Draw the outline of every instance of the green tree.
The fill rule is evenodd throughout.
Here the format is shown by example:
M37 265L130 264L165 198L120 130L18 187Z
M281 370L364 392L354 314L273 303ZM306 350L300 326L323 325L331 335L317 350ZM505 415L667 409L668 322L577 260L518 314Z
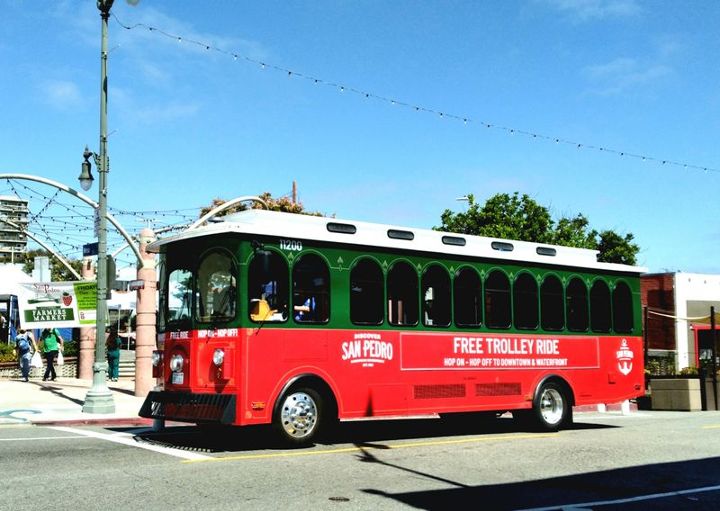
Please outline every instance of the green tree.
M639 250L639 246L632 242L634 238L633 233L627 233L624 237L611 230L605 230L600 233L597 248L600 252L598 259L604 262L631 264L636 264L636 257Z
M522 240L546 243L551 242L552 228L552 220L547 209L539 205L527 195L520 196L517 192L511 196L507 194L497 194L489 199L482 208L476 201L472 194L468 194L468 207L466 212L455 213L446 209L441 216L442 225L434 228L438 230L491 237Z
M575 247L580 248L596 249L598 231L589 229L589 221L584 215L579 214L573 218L563 217L556 223L553 234L552 243L558 245Z
M590 228L589 219L580 213L574 217L562 217L556 223L552 218L548 209L541 205L525 194L521 196L516 192L512 195L504 193L493 195L482 206L476 202L472 194L468 195L468 206L466 211L456 213L446 209L441 215L441 225L433 229L444 231L491 237L553 244L600 250L598 261L636 265L636 257L640 247L633 242L634 236L629 233L623 236L611 230L599 232Z
M54 256L46 250L42 249L28 250L24 255L24 260L23 271L28 274L32 274L34 267L34 259L37 257L48 257L50 261L51 281L55 282L68 281L74 281L78 279ZM78 274L81 274L82 268L82 260L66 259L68 262Z
M268 206L268 210L317 216L324 216L319 212L310 212L305 210L303 205L299 202L293 203L291 199L287 197L273 198L270 192L265 192L259 196ZM262 204L253 201L250 206L246 203L238 204L220 212L217 216L224 216L251 208L254 209L265 209ZM220 198L214 198L210 205L201 209L199 218L203 216L213 209L228 201Z

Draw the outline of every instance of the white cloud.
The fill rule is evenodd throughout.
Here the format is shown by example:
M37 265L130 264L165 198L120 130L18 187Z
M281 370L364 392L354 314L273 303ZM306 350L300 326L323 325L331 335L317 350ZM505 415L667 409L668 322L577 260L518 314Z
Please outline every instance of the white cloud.
M82 96L78 87L74 82L63 80L48 80L40 85L40 92L45 101L52 107L61 110L67 110L81 105L82 101Z
M618 58L612 61L602 64L589 66L584 69L584 73L591 83L591 91L597 94L607 95L621 93L633 89L651 84L672 73L672 68L663 64L642 64L632 58Z
M643 11L636 0L544 0L549 4L570 17L572 20L582 22L603 19L613 17L623 17L634 16Z

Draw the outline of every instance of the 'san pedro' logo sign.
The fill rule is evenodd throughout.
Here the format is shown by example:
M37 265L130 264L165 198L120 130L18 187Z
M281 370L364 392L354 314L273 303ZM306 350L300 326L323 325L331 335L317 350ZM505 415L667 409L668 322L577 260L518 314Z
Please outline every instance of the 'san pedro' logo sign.
M362 364L363 367L372 367L376 364L382 364L393 359L393 344L389 342L383 341L379 333L355 333L353 341L346 341L342 343L342 361L348 361L352 364Z
M632 371L634 354L632 350L629 348L627 340L623 338L621 342L621 347L616 353L617 358L618 362L618 368L621 373L626 376Z

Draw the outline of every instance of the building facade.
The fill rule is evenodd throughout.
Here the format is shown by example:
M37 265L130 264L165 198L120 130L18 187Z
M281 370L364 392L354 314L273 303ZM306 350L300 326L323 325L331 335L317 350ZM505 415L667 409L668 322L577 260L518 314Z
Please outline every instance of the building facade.
M717 321L720 310L720 275L701 274L677 272L669 273L648 274L641 276L642 305L647 308L645 330L649 357L661 357L666 356L674 358L677 371L687 367L697 367L703 351L702 343L708 340L707 331L711 322L711 311L714 306Z
M6 262L11 263L15 262L18 255L25 254L27 247L27 237L26 233L28 222L28 201L14 196L8 196L4 195L0 197L0 263Z

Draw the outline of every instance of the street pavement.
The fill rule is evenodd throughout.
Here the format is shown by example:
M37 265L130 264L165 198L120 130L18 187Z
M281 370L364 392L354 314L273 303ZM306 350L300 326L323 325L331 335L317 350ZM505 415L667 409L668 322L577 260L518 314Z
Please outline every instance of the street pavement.
M135 381L130 378L122 378L116 382L106 382L112 395L115 406L114 414L84 413L82 410L86 395L92 386L92 380L83 380L75 378L58 377L56 381L43 381L39 378L31 378L29 382L25 382L20 379L0 379L0 426L10 424L104 424L151 425L153 421L137 416L145 397L135 397L134 392Z

